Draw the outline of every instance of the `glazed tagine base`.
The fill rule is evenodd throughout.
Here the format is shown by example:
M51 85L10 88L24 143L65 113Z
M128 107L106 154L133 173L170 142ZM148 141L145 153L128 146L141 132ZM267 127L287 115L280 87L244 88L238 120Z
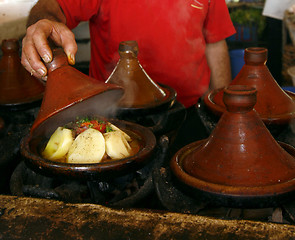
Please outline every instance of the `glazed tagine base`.
M201 120L205 127L209 135L215 128L218 123L220 116L215 113L212 112L207 106L204 102L204 99L199 99L199 101L196 106L198 113L200 116ZM288 134L289 130L291 124L266 124L265 122L265 125L275 139L285 142L285 141L280 140L281 136L284 135Z
M155 113L168 110L169 109L173 106L176 100L176 95L177 95L174 89L169 86L161 84L159 84L164 92L165 92L165 96L161 101L157 102L150 102L149 104L134 106L128 107L118 104L117 114L121 116L126 116L130 117L130 115L138 116L139 115Z
M295 192L289 190L292 190L294 185L295 179L289 182L280 183L261 187L244 187L232 185L233 186L213 183L196 178L186 173L183 167L183 162L188 156L196 154L196 153L201 146L206 143L206 140L201 140L188 145L177 152L176 156L173 160L170 166L175 176L173 178L175 182L179 187L181 189L189 195L214 206L222 206L240 208L259 208L274 207L292 199L295 198ZM290 154L295 157L295 149L289 145L284 143L279 144Z
M226 110L226 108L222 100L223 94L223 89L217 89L212 91L205 95L204 100L204 102L208 109L213 113L218 116L221 116ZM260 114L259 115L262 120L266 125L270 126L271 125L275 125L271 128L279 127L279 125L285 125L292 119L295 117L295 112L292 111L287 113L281 114L275 114L270 117L266 115ZM295 99L295 93L288 91L284 91L286 95L294 101Z
M124 121L123 120L109 119L108 121L110 122L127 133L138 141L141 149L134 155L123 159L104 162L91 164L78 164L64 163L48 160L42 157L41 153L48 140L48 138L43 135L29 134L22 140L20 151L25 160L26 165L33 170L45 176L84 180L106 180L121 176L136 170L144 166L151 159L156 143L156 139L153 133L149 129L136 124Z
M42 103L43 93L41 95L32 98L19 100L14 102L9 102L1 104L0 105L0 111L21 111L26 110L37 107L40 107L41 103Z

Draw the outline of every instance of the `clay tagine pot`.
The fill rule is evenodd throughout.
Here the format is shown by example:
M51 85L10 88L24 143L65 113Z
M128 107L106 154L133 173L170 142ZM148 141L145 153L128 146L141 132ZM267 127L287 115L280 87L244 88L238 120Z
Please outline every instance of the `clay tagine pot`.
M245 64L239 73L230 85L248 85L254 87L258 91L257 96L257 102L254 108L262 119L265 124L288 124L295 116L295 102L294 104L295 94L291 92L285 91L280 87L272 76L266 65L267 59L267 48L252 47L254 48L246 48L244 54ZM212 112L220 116L226 109L223 100L223 89L218 89L210 92L204 96L204 103Z
M19 42L15 39L8 39L2 41L2 48L3 56L0 62L0 86L1 84L0 93L0 106L5 107L14 107L26 105L31 104L37 101L41 101L44 91L44 84L33 76L31 76L29 72L27 72L21 64L19 54Z
M117 105L124 92L124 90L119 86L98 81L82 73L68 64L67 58L62 49L57 48L53 50L53 59L51 63L46 64L48 74L44 96L38 115L31 128L31 133L38 131L37 135L43 135L48 137L58 126L62 126L66 123L77 117L86 116L90 114L107 117L112 115L116 110Z
M141 65L137 57L138 55L138 45L136 41L124 41L119 44L119 52L120 58L115 68L109 77L106 81L106 83L111 83L116 84L123 87L125 91L124 95L120 101L120 108L123 110L130 110L139 112L143 112L147 110L155 111L159 109L166 109L170 108L173 104L176 98L176 94L175 90L168 86L158 84L150 78Z
M295 186L295 149L287 144L276 142L256 112L253 108L256 102L256 91L254 87L247 86L234 85L224 89L223 99L227 110L221 117L216 127L212 132L208 139L195 142L179 150L171 160L171 167L172 171L185 188L189 188L191 193L198 197L202 196L207 200L215 203L233 207L263 207L275 205L294 194Z
M152 160L152 155L156 145L156 139L152 131L147 128L137 124L121 120L113 119L108 119L108 121L118 127L139 142L140 149L135 155L118 160L89 164L83 164L63 163L43 158L41 153L45 146L48 140L48 137L39 134L40 132L36 131L25 136L22 140L20 149L21 153L25 160L26 165L35 171L45 176L54 177L58 177L67 179L88 180L94 180L105 181L125 175L141 168L150 161ZM72 119L74 122L75 118Z

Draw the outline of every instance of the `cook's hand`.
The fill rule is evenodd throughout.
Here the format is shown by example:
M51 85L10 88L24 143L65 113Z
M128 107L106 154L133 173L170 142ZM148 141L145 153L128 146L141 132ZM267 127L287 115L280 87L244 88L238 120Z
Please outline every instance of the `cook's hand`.
M48 39L52 39L55 44L62 47L67 56L69 64L75 64L75 55L77 51L77 46L73 32L68 28L65 24L45 19L43 19L30 26L27 30L26 35L23 39L22 44L22 51L21 62L26 69L28 71L37 78L45 80L47 75L47 70L44 64L41 59L46 63L52 62L52 53L51 49L49 45Z

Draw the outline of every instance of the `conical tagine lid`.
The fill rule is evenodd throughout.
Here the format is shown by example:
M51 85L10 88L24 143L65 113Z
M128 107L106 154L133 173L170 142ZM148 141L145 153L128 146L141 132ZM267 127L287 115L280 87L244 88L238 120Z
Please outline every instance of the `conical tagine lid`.
M123 108L153 108L164 104L169 106L169 103L173 102L176 97L176 92L171 88L167 86L161 86L152 80L142 67L137 57L138 55L138 45L136 41L124 41L119 44L119 52L120 58L115 68L109 77L106 81L106 83L111 83L116 84L123 87L125 91L124 95L120 101L120 106Z
M41 100L43 96L44 91L44 87L43 83L34 77L29 74L24 68L21 64L19 54L19 42L15 39L8 39L2 41L2 47L3 56L0 62L0 105L5 106L13 106L26 104Z
M221 117L216 127L212 132L208 139L196 142L189 145L180 150L176 154L171 161L171 169L180 180L194 188L211 193L218 194L236 196L249 196L278 195L295 190L295 166L294 149L288 145L293 150L292 154L286 151L272 136L253 108L256 102L256 90L249 86L234 85L224 89L224 102L227 110Z
M115 111L118 103L124 92L122 88L116 85L100 82L82 73L68 64L67 58L62 49L53 49L53 61L47 65L48 73L45 92L41 107L37 117L31 129L31 132L38 131L35 135L41 134L46 136L59 126L62 126L66 123L78 117L89 115L98 115L107 117Z
M254 87L258 91L257 96L257 102L254 108L265 123L285 124L295 117L295 95L290 92L286 92L280 87L272 76L266 65L267 57L267 48L247 48L244 55L245 63L241 70L234 80L232 81L230 85L248 85ZM222 99L223 97L223 88L218 90L214 90L205 95L204 100L205 104L215 113L219 115L225 111L225 107Z

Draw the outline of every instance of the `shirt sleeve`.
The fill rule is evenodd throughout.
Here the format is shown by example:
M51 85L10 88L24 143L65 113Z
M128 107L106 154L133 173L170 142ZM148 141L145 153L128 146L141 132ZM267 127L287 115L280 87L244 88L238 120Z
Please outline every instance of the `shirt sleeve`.
M87 21L92 17L97 14L101 3L101 0L57 0L66 18L66 25L71 29L75 28L81 21Z
M206 19L204 23L204 33L205 39L207 43L212 43L217 42L226 38L234 34L236 31L231 20L229 13L228 8L225 2L225 0L209 0L209 4L208 11Z

